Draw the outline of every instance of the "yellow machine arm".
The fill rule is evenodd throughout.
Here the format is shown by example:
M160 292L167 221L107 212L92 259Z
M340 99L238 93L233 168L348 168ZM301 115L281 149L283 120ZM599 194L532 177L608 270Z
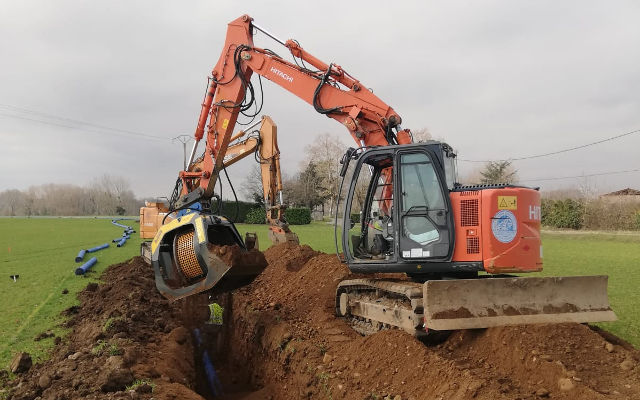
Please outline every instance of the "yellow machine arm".
M277 140L277 126L269 116L263 116L260 122L261 126L258 132L259 137L251 136L241 141L256 124L235 134L231 139L223 161L223 169L252 154L256 154L256 159L260 163L264 202L266 210L266 217L269 228L269 237L273 244L288 242L299 243L297 235L290 230L284 215L285 206L283 202L280 162L280 153Z
M263 116L261 121L234 135L231 139L223 161L223 168L230 166L252 154L256 154L256 160L260 163L263 193L266 215L266 221L269 226L269 238L273 244L288 242L299 243L297 235L291 231L284 215L285 206L283 202L280 162L280 153L277 140L277 126L269 116ZM166 224L173 219L171 215L165 218L169 210L164 203L156 202L148 202L140 211L140 231L142 239L150 239L155 236L163 220ZM189 171L203 171L202 161L196 161L189 166ZM251 130L259 124L259 130Z

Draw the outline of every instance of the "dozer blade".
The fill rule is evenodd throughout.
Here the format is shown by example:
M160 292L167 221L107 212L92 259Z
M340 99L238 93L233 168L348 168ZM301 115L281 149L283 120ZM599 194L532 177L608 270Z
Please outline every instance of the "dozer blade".
M156 286L162 295L171 300L175 300L208 290L221 293L249 284L263 271L267 264L263 254L256 249L247 250L245 245L235 227L231 222L222 217L193 214L187 214L161 227L151 245L151 260L155 273Z
M575 322L579 323L613 321L617 319L609 304L607 293L607 276L577 276L569 277L493 278L427 281L423 287L423 300L425 324L427 328L437 330L450 330L484 328L497 326L527 324Z

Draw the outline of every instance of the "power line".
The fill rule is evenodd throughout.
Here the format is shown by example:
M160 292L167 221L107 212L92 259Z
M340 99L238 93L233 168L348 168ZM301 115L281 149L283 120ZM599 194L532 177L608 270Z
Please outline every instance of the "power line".
M172 140L172 142L179 141L183 146L183 167L185 171L187 170L186 151L186 143L193 139L192 138L191 136L183 134L176 136Z
M477 160L459 159L459 161L469 162L476 163L484 163L498 161L515 161L531 159L544 157L568 152L592 146L606 142L611 141L627 136L638 133L640 133L640 129L617 135L593 142L577 146L556 151L540 154L528 156L514 158L493 160Z
M619 174L629 173L636 172L640 172L640 168L636 169L624 170L616 171L604 172L589 174L585 174L572 176L545 178L528 179L520 180L520 182L527 182L550 181L567 179L582 178L600 176Z
M0 116L18 119L71 129L75 129L102 134L107 134L103 131L107 131L112 134L142 137L148 139L163 141L171 139L139 132L106 126L59 116L48 114L33 110L4 104L0 104ZM33 117L11 114L12 113L20 113L34 116ZM91 129L86 127L92 127L97 129Z

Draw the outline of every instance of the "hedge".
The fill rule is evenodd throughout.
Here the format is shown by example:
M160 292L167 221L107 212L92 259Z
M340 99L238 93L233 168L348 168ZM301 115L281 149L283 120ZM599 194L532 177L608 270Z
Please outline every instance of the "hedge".
M256 204L250 202L238 201L238 209L236 207L236 201L228 201L226 200L222 202L222 212L219 210L217 210L215 204L212 204L213 212L216 214L222 214L230 220L235 223L242 223L246 222L246 218L248 213L252 210L256 208ZM238 216L236 220L236 210L238 211ZM263 220L264 223L264 217Z
M542 204L542 224L548 226L559 228L580 229L583 227L584 221L585 207L581 202L571 199L557 200L543 199Z
M266 222L266 213L264 208L252 208L246 215L245 221L244 222L248 224L265 224Z
M312 219L311 216L311 210L308 208L287 208L285 211L285 217L287 221L291 225L299 225L310 224Z
M351 214L350 215L350 220L352 223L353 224L357 224L361 222L360 219L360 213L353 213Z
M310 224L312 220L311 216L311 212L309 208L287 208L285 211L285 218L290 225L297 225ZM246 215L244 222L248 224L266 224L266 213L264 208L252 208Z

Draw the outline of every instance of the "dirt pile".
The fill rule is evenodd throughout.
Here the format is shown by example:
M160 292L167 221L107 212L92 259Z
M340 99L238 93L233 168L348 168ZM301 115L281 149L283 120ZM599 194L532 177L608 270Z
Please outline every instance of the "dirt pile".
M195 386L195 374L194 353L190 329L201 323L208 311L192 300L170 303L160 296L155 287L152 270L139 256L127 262L109 267L102 276L104 283L90 284L79 296L82 305L69 308L65 313L71 317L66 324L72 331L54 350L50 360L35 366L12 383L12 400L41 399L157 399L203 399L192 390Z
M366 337L359 336L345 321L334 316L335 289L339 281L351 275L335 255L316 254L303 246L285 244L270 248L264 253L270 266L249 286L238 290L226 299L225 324L217 350L216 365L229 391L244 392L228 395L229 399L345 398L350 399L532 399L549 397L559 399L603 399L612 396L621 399L640 399L640 353L613 336L605 340L602 335L584 325L573 324L507 327L454 332L442 344L427 346L398 330L385 331Z
M335 289L339 281L352 275L336 256L315 252L307 246L284 244L269 248L264 254L269 265L252 284L217 298L224 308L223 326L202 325L208 316L205 295L170 304L156 293L151 269L139 258L110 267L102 277L104 283L90 285L80 295L81 305L68 310L71 334L56 347L50 360L31 369L12 383L12 400L35 399L204 399L195 392L206 394L206 381L200 349L194 352L193 328L199 328L227 400L323 398L342 399L481 399L640 399L640 352L611 335L577 324L508 327L454 332L440 344L427 346L401 331L388 330L364 337L355 332L345 320L336 318L334 313Z

